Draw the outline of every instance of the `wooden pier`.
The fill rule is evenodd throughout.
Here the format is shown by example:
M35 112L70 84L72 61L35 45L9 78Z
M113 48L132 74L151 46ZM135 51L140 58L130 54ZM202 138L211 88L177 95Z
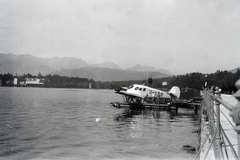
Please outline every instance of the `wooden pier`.
M201 102L194 102L180 101L182 100L174 102L165 104L163 103L158 104L152 103L146 103L142 104L130 103L113 102L109 103L113 106L119 108L127 107L136 108L146 108L153 109L170 110L175 110L176 115L178 113L178 109L180 108L193 109L195 114L198 114L199 107L201 106Z

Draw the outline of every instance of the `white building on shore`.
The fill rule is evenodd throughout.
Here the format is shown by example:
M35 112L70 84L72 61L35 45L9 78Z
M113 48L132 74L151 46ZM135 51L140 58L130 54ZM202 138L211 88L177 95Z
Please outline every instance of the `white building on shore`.
M29 85L43 85L44 84L41 80L43 79L35 78L26 78L26 83L24 84Z
M14 84L15 86L18 85L18 78L14 78Z

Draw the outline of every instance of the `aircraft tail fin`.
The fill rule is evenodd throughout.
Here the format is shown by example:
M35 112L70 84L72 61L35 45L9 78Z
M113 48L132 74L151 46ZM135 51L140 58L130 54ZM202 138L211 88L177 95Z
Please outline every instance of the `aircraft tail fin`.
M179 98L180 96L180 92L181 94L180 89L180 88L176 86L173 86L169 92L168 91L169 94L174 96L175 97Z

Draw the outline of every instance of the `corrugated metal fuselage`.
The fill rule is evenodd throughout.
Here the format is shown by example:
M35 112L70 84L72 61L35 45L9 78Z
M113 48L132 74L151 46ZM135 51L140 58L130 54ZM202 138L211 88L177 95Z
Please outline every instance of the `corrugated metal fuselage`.
M165 98L172 98L170 94L167 92L161 90L155 89L147 86L135 84L133 85L132 85L125 91L125 95L137 97L142 98L152 97Z

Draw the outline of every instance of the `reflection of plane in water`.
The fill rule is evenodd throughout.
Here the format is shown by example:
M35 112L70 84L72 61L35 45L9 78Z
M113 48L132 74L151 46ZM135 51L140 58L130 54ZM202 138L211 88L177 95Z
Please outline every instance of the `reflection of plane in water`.
M151 102L156 103L160 101L160 100L164 100L164 103L174 100L179 99L180 95L180 91L179 87L175 86L173 86L171 90L168 92L163 91L158 89L156 89L143 85L134 84L129 87L119 87L116 89L114 90L116 91L115 93L119 94L124 95L125 99L128 104L143 104L149 100L147 99L152 99L153 101Z
M128 122L140 117L146 119L152 118L156 120L162 119L166 120L166 119L170 122L174 122L179 121L176 119L185 118L191 118L193 122L196 122L197 118L198 120L198 115L192 114L193 112L192 110L188 110L184 109L181 108L179 113L177 113L174 111L162 108L158 109L140 108L131 108L127 107L126 109L124 106L122 112L121 112L117 114L116 115L114 119L115 121Z
M153 128L160 128L158 127L167 121L163 120L160 119L168 119L171 115L171 113L167 111L161 112L158 108L158 110L151 109L135 108L127 107L129 108L124 108L114 116L115 128L116 126L115 131L117 132L113 133L118 137L122 138L123 137L140 137L145 136L143 137L153 134L148 131L146 133L146 130L151 130L151 132ZM155 127L152 126L157 126Z
M163 116L167 116L168 119L172 119L174 114L175 113L170 111L170 112L165 109L158 109L138 108L124 108L122 113L118 113L115 118L116 121L128 121L136 118L136 116L142 115L139 117L143 116L144 119L148 118L160 119L161 116L160 115L162 111Z

